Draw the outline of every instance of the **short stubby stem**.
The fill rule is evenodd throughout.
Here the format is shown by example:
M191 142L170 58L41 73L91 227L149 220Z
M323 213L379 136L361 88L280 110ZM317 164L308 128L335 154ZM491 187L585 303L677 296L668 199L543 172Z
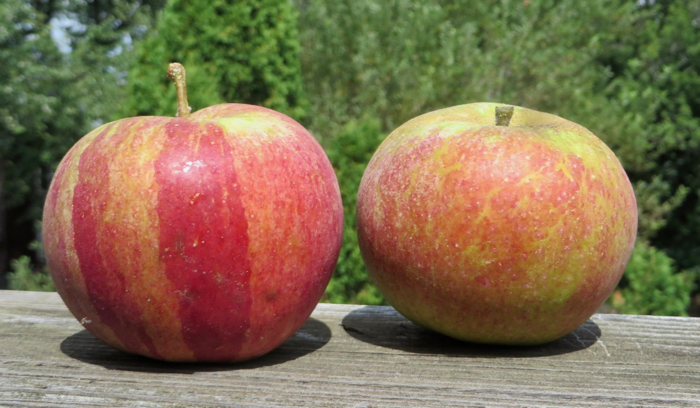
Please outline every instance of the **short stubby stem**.
M514 106L499 106L495 108L495 122L496 126L508 126L514 113Z
M182 64L176 62L170 64L167 73L170 80L175 84L177 95L177 117L188 117L190 113L190 108L187 100L186 79L185 70Z

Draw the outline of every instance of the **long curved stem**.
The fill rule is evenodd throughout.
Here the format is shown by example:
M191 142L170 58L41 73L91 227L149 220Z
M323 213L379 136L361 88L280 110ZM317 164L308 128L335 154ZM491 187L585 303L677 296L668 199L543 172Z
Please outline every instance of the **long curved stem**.
M185 70L182 64L176 62L170 64L167 72L168 74L168 78L175 84L177 95L177 117L188 117L190 114L190 108L187 100L186 79Z

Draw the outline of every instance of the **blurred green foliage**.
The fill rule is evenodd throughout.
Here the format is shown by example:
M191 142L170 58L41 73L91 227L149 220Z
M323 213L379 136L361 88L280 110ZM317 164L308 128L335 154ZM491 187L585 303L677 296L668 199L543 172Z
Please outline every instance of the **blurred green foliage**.
M616 291L611 298L611 304L614 308L623 313L661 315L686 316L693 284L692 276L688 271L678 272L672 259L663 252L641 241L637 243L622 281L622 288Z
M11 271L8 275L8 289L13 290L49 291L55 291L55 286L47 270L45 269L37 273L31 262L30 257L25 255L11 261Z
M236 2L201 0L172 0L167 3L154 30L136 46L136 59L129 70L128 81L129 97L126 101L124 116L149 115L174 116L176 109L175 89L168 79L166 73L169 63L178 61L186 67L189 103L194 110L225 102L241 102L265 106L280 111L298 119L304 115L301 70L299 57L300 47L297 31L297 12L287 0L241 0Z
M335 302L380 303L384 301L368 279L357 246L354 211L357 188L366 163L383 137L406 120L434 109L479 101L506 102L556 114L588 127L616 152L633 182L640 214L638 243L623 280L611 302L624 313L683 314L698 286L700 263L700 106L700 0L589 0L493 0L478 2L463 0L358 0L170 1L160 13L164 0L88 2L78 0L38 2L8 0L0 6L0 60L9 62L0 64L0 131L5 135L0 141L0 182L3 192L0 214L22 215L29 226L38 216L49 174L66 148L95 125L122 116L148 114L175 114L174 90L164 74L168 63L177 59L187 66L190 102L194 110L220 102L246 102L268 106L296 117L321 141L338 175L345 208L346 225L340 259L324 300ZM59 52L50 37L49 23L63 17L81 22L68 31L71 53ZM40 257L34 256L37 271L42 269ZM24 260L15 267L24 270L29 264ZM19 247L35 238L31 233Z
M609 94L623 105L627 112L639 115L636 139L646 140L650 147L643 156L646 166L631 169L631 176L638 182L656 182L667 190L656 195L671 204L664 218L664 224L649 239L651 244L659 248L672 257L680 268L699 268L700 262L700 136L700 1L657 0L650 9L651 13L639 27L639 35L634 38L635 52L627 52L620 74L611 83ZM641 218L647 217L650 211L645 211Z
M356 209L357 195L361 179L367 164L375 151L385 136L381 129L380 120L371 117L347 122L334 138L329 140L326 147L326 152L335 170L339 181L344 210L344 226L342 246L333 278L328 286L324 300L337 303L382 304L383 298L375 286L369 281L366 269L359 250L356 221Z

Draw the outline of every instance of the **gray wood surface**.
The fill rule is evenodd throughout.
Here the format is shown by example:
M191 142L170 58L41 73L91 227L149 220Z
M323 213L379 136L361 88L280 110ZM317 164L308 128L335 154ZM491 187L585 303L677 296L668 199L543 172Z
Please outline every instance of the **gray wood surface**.
M168 364L118 352L94 339L70 314L55 293L0 291L0 406L185 406L326 406L330 407L419 406L503 406L700 407L700 319L598 314L573 333L553 343L539 347L490 347L459 342L418 328L388 307L320 304L306 325L281 347L260 359L241 364Z

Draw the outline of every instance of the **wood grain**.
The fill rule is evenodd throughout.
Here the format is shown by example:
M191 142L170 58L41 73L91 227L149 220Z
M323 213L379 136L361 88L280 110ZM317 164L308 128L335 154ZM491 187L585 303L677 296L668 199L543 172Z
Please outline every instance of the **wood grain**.
M700 407L700 319L597 314L572 334L542 347L491 347L460 342L420 329L388 307L320 304L306 325L281 347L260 359L241 364L168 364L115 351L94 338L71 316L56 293L0 291L0 406L159 406L180 407L203 406L325 406L378 407L382 406L419 407L511 406Z

